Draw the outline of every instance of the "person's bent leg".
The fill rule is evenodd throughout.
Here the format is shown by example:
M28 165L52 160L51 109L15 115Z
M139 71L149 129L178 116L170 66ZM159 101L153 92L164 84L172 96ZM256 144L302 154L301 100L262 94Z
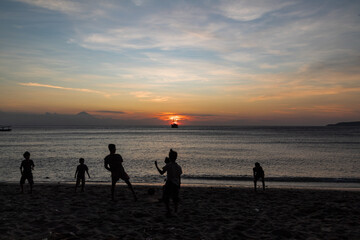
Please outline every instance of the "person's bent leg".
M134 201L137 201L137 197L135 192L132 186L132 185L128 179L127 179L123 181L125 181L125 182L128 186L133 194L134 198Z

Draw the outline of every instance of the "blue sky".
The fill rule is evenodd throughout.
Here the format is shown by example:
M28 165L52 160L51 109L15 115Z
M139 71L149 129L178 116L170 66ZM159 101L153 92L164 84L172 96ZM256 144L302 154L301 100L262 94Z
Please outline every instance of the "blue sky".
M168 114L182 115L184 120L193 123L197 121L259 123L322 124L328 121L357 120L360 116L360 69L360 1L144 1L79 1L31 0L0 1L0 75L1 111L74 113L84 111L95 113L106 112L122 112L118 117L115 113L111 117L143 118Z

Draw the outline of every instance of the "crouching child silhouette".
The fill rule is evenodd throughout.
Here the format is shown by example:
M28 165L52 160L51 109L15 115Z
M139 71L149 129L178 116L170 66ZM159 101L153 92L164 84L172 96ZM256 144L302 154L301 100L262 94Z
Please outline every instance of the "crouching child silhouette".
M20 168L21 176L20 183L21 189L21 193L23 193L24 192L23 187L24 184L26 179L28 180L30 187L30 194L32 194L33 185L34 183L33 179L32 170L34 170L34 165L35 167L33 160L30 159L30 154L27 150L23 155L24 159L25 158L22 162Z
M177 156L177 152L176 152L171 149L170 148L169 157L169 163L166 164L162 169L162 171L158 166L157 161L155 161L155 165L160 174L162 175L167 172L167 177L166 182L164 187L163 198L164 202L166 206L167 216L171 216L170 203L170 198L173 200L174 204L174 208L175 212L177 212L179 200L179 193L181 181L182 168L176 163Z
M75 177L77 180L76 179L75 193L77 190L78 185L79 186L81 180L81 192L84 192L85 180L85 171L90 179L90 177L87 165L84 164L84 160L85 159L81 158L79 160L80 165L78 165L75 173Z
M254 183L254 188L256 192L257 190L257 182L261 177L263 189L265 192L265 186L264 175L265 175L263 170L259 163L257 162L256 161L255 166L253 169Z

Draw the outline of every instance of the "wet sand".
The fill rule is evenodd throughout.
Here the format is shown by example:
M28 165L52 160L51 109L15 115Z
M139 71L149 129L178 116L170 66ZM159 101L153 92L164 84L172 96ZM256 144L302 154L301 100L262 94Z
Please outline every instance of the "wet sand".
M165 216L164 204L158 201L161 196L161 186L134 186L139 200L134 202L130 190L123 184L118 185L116 189L116 202L110 201L110 184L102 185L88 184L84 193L74 192L74 185L68 184L35 184L33 194L20 194L19 184L0 183L0 239L160 239L360 239L360 192L320 190L288 189L269 189L265 192L254 193L253 189L228 187L221 188L211 187L183 187L180 194L181 200L178 213L169 218ZM147 194L150 188L156 190L154 195ZM24 190L28 190L27 184Z

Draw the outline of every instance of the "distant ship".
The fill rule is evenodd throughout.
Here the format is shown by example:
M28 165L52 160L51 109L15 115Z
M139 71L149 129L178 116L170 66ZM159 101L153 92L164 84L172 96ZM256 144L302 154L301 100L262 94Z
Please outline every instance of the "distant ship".
M12 131L11 126L0 126L0 131L11 131L11 129Z
M176 123L176 119L172 121L174 122L171 123L171 128L178 128L178 124Z

